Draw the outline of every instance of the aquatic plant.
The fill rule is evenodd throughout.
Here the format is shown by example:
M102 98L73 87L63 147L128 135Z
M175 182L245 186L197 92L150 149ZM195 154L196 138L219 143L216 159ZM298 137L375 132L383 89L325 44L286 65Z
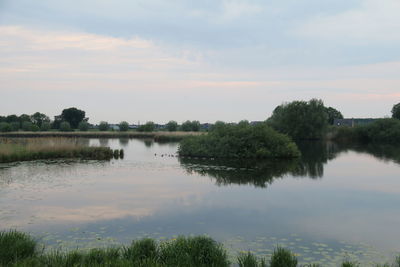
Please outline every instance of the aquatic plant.
M243 252L238 255L237 259L239 267L267 267L266 262L264 258L261 258L259 261L258 258L250 252L244 253Z
M11 263L19 260L35 256L36 254L36 248L37 246L36 242L32 237L25 233L12 230L10 231L0 232L0 266L6 266Z
M350 261L348 260L347 260L343 262L341 266L342 267L356 267L360 266L359 263Z
M292 252L284 248L278 246L274 251L271 257L270 262L270 267L296 267L298 262L297 259Z

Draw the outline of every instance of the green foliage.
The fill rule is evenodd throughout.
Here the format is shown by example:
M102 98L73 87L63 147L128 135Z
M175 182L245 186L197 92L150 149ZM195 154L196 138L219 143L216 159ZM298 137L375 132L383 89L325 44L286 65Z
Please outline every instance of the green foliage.
M21 124L18 122L12 122L10 123L12 131L18 131L20 127Z
M23 131L32 131L33 125L34 125L33 123L28 121L25 121L23 122L21 127Z
M88 131L89 127L89 123L85 121L81 121L78 125L78 129L81 131Z
M155 123L151 121L147 122L146 123L146 124L139 126L138 131L143 132L153 132L155 129Z
M341 266L342 267L356 267L361 266L356 262L354 262L346 260L346 261L343 262Z
M192 121L186 120L188 121L183 122L180 128L183 131L191 131L195 132L200 131L200 122L198 121Z
M101 121L98 128L99 128L100 131L105 131L109 130L109 126L108 122L102 121Z
M71 108L65 109L63 110L61 115L60 116L62 121L64 121L69 122L71 127L74 129L75 129L78 127L79 123L85 119L85 111L77 109L78 108L73 107Z
M32 115L31 114L31 119L30 121L39 127L41 127L44 122L50 122L50 121L49 117L42 113L38 112L37 112Z
M280 132L288 135L295 139L322 139L326 131L328 124L328 116L322 100L313 99L307 102L305 101L294 101L290 103L283 104L275 108L272 115L268 120L269 125Z
M119 130L123 132L125 132L129 130L129 123L125 121L123 121L119 123Z
M10 123L4 122L0 122L0 132L10 132L12 131L12 127L11 127Z
M396 104L392 107L391 113L392 111L392 118L399 119L400 121L400 103Z
M220 267L229 266L229 263L226 252L221 245L209 237L199 236L195 237L179 237L175 240L174 240L160 244L160 261L166 266L195 266L197 267L216 266Z
M173 131L177 131L178 127L178 123L175 121L169 121L166 125L166 129L171 132Z
M49 131L51 129L51 125L50 122L43 122L41 125L40 130L43 131Z
M265 260L263 258L259 261L256 256L249 252L247 253L240 253L237 259L239 267L265 267L267 266Z
M28 235L24 233L15 231L9 231L5 232L0 232L0 266L6 266L18 260L22 260L26 258L32 257L36 255L36 241L34 240Z
M343 119L343 116L340 111L337 110L331 107L327 107L326 106L325 111L328 117L328 123L331 125L333 125L334 121L334 119Z
M66 122L62 122L60 125L60 131L66 132L71 131L72 131L70 124L71 123L64 121Z
M296 267L298 262L296 257L290 251L286 249L281 247L277 247L274 251L270 260L270 267Z
M141 240L135 241L132 242L131 246L124 248L123 253L123 257L134 263L138 265L148 262L156 262L158 259L158 253L159 255L158 246L157 244L153 239L147 238Z
M210 134L189 137L181 141L178 152L180 156L210 157L221 158L289 158L301 156L296 144L285 135L279 133L269 127L264 123L252 126L248 122L244 121L236 125L221 123L216 123L209 133Z

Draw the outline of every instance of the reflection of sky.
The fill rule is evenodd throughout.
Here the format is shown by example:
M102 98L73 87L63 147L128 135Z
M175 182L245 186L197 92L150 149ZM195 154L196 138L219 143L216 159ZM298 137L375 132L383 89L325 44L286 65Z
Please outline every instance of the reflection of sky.
M79 235L90 237L91 233L96 236L113 238L120 242L128 242L133 238L149 235L160 238L183 234L208 234L217 239L228 243L238 237L254 241L244 242L240 248L250 248L257 237L279 238L269 240L268 247L283 242L289 246L298 247L306 242L325 242L337 250L342 241L354 244L365 243L387 252L400 250L398 231L400 220L398 209L400 201L398 172L400 167L394 163L380 161L368 155L353 152L343 153L324 165L324 178L315 180L304 177L288 177L276 180L266 188L259 188L249 185L216 186L214 179L196 174L189 175L180 166L176 158L171 156L176 152L176 145L160 145L156 143L146 146L140 140L131 140L124 145L126 159L107 163L84 162L72 162L59 164L23 163L10 168L0 169L0 217L2 229L17 228L41 233L47 232L60 234L59 239L68 239L72 228L77 228ZM298 235L305 241L298 244L288 244L295 242L284 240ZM120 147L119 140L109 140L109 146Z

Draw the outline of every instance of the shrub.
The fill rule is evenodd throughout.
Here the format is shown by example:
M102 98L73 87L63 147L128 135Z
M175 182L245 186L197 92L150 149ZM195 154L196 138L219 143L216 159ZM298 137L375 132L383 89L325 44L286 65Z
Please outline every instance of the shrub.
M129 126L128 122L124 121L123 121L119 123L119 130L125 132L129 130Z
M297 265L297 259L290 251L286 249L281 247L277 247L274 251L270 260L270 267L296 267Z
M250 125L246 120L237 125L233 125L222 123L216 123L209 133L210 134L189 137L182 140L178 149L178 155L183 156L227 158L291 158L300 156L300 152L295 144L287 136L277 132L263 123L255 125Z
M78 129L81 131L88 131L89 127L89 123L85 121L81 121L78 125Z
M34 125L33 123L26 121L25 120L22 124L22 127L21 127L23 131L32 131L32 129Z
M99 127L98 127L100 131L105 131L109 130L109 126L108 122L102 121L101 123L100 121Z
M181 128L182 131L199 131L200 129L200 122L198 121L188 121L190 120L183 122L180 128Z
M261 259L259 263L257 257L252 254L253 253L247 252L249 253L240 253L237 259L238 259L238 263L239 267L266 267L266 263L264 259Z
M61 131L65 132L70 131L72 130L69 122L64 121L64 123L63 121L60 125L60 131Z
M148 261L156 261L158 257L158 248L157 243L152 239L146 238L141 240L135 241L132 242L131 246L128 247L124 249L123 256L124 258L128 259L132 262L139 264Z

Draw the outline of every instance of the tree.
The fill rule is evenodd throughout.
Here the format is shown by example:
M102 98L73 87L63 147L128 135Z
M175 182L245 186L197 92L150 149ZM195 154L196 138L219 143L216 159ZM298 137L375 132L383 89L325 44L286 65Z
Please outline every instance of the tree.
M70 131L72 130L71 127L70 123L65 121L63 122L61 122L60 126L60 130L64 132Z
M325 108L325 110L328 117L328 123L331 125L333 125L335 119L343 119L343 117L342 113L334 108L330 107Z
M119 123L119 130L122 131L127 131L129 130L129 126L128 122L124 121L123 121Z
M290 103L283 104L275 108L272 115L268 120L267 123L280 132L288 135L295 139L320 139L324 137L328 124L328 117L322 100L313 99L309 101L294 101Z
M186 120L188 121L183 122L181 126L181 130L184 131L199 131L200 129L200 122L198 121L192 121Z
M0 132L8 132L12 131L11 125L9 123L5 122L0 122Z
M155 130L155 126L154 122L150 121L148 122L146 122L146 124L139 126L138 131L143 132L151 132Z
M37 112L32 115L31 116L30 118L33 123L39 127L41 127L44 122L50 122L50 121L49 117L42 113L38 112Z
M171 132L173 131L177 131L178 125L179 124L175 121L169 121L166 125L166 129Z
M89 127L89 123L85 121L81 121L78 126L78 129L81 131L88 131Z
M396 104L393 107L391 113L392 111L392 118L399 119L400 121L400 103Z
M23 122L21 127L23 131L32 131L34 123L33 125L33 123L28 121L25 121Z
M44 121L46 122L42 122L40 129L42 131L46 131L50 130L51 126L50 122Z
M98 128L99 128L100 131L105 131L109 130L109 126L108 122L102 121L101 121Z
M64 109L62 112L61 116L61 120L64 121L69 122L72 128L76 129L81 121L85 120L86 121L89 119L85 118L85 111L77 109L78 108L72 107L72 108Z

